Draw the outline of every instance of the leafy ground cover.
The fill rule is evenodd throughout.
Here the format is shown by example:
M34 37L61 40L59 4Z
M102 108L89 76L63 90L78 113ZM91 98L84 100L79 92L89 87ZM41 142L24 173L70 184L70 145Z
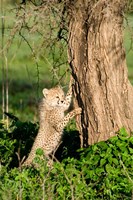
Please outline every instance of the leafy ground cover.
M3 124L1 124L0 131L1 138L0 143L0 155L1 163L0 174L1 172L0 181L0 199L5 200L9 199L10 200L16 199L25 200L29 199L42 200L52 199L59 200L65 199L80 200L98 200L102 199L109 200L129 200L131 199L133 184L133 136L129 137L124 129L121 129L119 133L114 137L105 142L100 142L85 149L75 150L75 157L68 153L70 148L66 148L70 145L70 140L67 140L67 144L63 145L60 153L61 157L58 159L62 162L54 162L53 167L48 169L47 165L47 161L45 158L41 149L37 150L34 162L37 166L37 168L32 167L24 168L21 167L21 159L14 159L15 153L17 151L18 158L26 146L31 143L32 139L26 140L28 134L34 136L37 129L37 125L30 123L25 123L20 121L14 117L9 130L5 129ZM13 167L16 163L19 164L19 168ZM22 132L25 128L25 133L22 138ZM68 130L70 134L73 135L72 131ZM26 153L28 152L28 148L26 148Z

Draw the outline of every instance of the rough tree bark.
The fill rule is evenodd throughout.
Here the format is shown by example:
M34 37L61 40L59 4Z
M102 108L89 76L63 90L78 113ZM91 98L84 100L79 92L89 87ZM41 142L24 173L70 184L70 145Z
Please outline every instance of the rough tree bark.
M75 104L77 104L83 109L82 116L77 118L77 122L81 135L82 146L86 146L102 140L106 140L115 134L121 127L125 127L129 132L133 131L133 89L128 79L127 68L126 64L125 51L123 47L123 14L126 2L126 0L101 0L97 1L87 0L76 0L71 12L72 16L71 17L69 29L69 59L73 77L75 80L74 89L75 97Z

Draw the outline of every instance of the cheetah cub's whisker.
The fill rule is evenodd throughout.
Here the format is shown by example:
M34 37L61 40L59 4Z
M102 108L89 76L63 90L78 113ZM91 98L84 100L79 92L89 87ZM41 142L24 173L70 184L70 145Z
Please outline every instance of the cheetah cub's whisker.
M64 127L65 127L70 120L71 119L75 116L81 114L81 108L77 108L73 110L65 115L65 111L67 111L71 103L72 97L72 86L70 82L68 93L67 91L66 97L61 87L57 87L49 89L44 88L42 92L44 96L42 100L39 105L39 119L40 127L34 143L28 157L22 166L24 166L31 165L36 153L37 148L42 148L46 157L50 160L49 154L50 155L57 148L61 140L62 135Z

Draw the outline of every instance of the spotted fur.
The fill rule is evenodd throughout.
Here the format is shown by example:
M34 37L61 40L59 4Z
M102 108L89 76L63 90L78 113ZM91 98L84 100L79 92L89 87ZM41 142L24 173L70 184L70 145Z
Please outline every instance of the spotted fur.
M56 149L59 144L60 143L64 127L66 126L70 119L71 119L75 116L81 113L81 108L77 108L65 115L65 111L67 111L71 103L72 95L72 87L70 86L66 97L63 91L60 87L56 87L48 90L49 89L43 89L43 94L44 96L39 106L40 127L34 143L30 153L27 159L24 163L23 166L31 164L35 156L36 150L41 147L44 151L46 157L49 158L49 155Z

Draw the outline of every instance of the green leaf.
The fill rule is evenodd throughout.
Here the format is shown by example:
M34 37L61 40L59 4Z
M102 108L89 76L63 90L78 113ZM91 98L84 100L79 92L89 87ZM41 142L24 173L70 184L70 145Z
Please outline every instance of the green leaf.
M115 149L114 148L113 153L117 158L119 155L119 151Z
M130 148L129 146L129 151L132 155L133 153L133 148Z
M40 148L39 147L36 151L36 155L40 155L40 156L44 155L44 153L42 149Z
M92 162L93 165L97 165L100 159L100 155L95 155Z
M100 155L100 156L105 158L106 157L106 153L107 152L103 151L102 152Z
M92 151L95 152L98 150L97 144L96 144L92 146Z
M112 137L107 141L113 144L115 144L118 139L118 136L113 136L115 137Z
M119 147L122 152L127 153L128 151L126 142L124 145L124 143Z
M107 143L103 141L102 141L98 143L98 148L99 146L102 150L106 150L108 147Z
M100 160L100 166L101 166L105 165L106 161L107 160L103 158L103 159Z
M110 164L106 164L105 168L107 173L109 173L113 171L113 168Z
M133 137L130 137L129 140L130 143L133 144Z
M124 127L120 129L119 134L121 136L127 137L128 135L128 134L125 128Z
M103 173L105 172L104 168L96 168L96 174L99 176Z
M116 165L120 164L119 163L117 159L116 158L112 158L113 163Z
M121 146L121 141L119 139L116 143L116 146L119 147Z
M113 149L109 146L107 149L106 154L109 154L107 155L111 154L112 150Z
M109 155L108 160L111 165L113 160L112 157L112 156L110 156Z
M119 136L119 139L123 141L127 141L128 138L124 136Z

